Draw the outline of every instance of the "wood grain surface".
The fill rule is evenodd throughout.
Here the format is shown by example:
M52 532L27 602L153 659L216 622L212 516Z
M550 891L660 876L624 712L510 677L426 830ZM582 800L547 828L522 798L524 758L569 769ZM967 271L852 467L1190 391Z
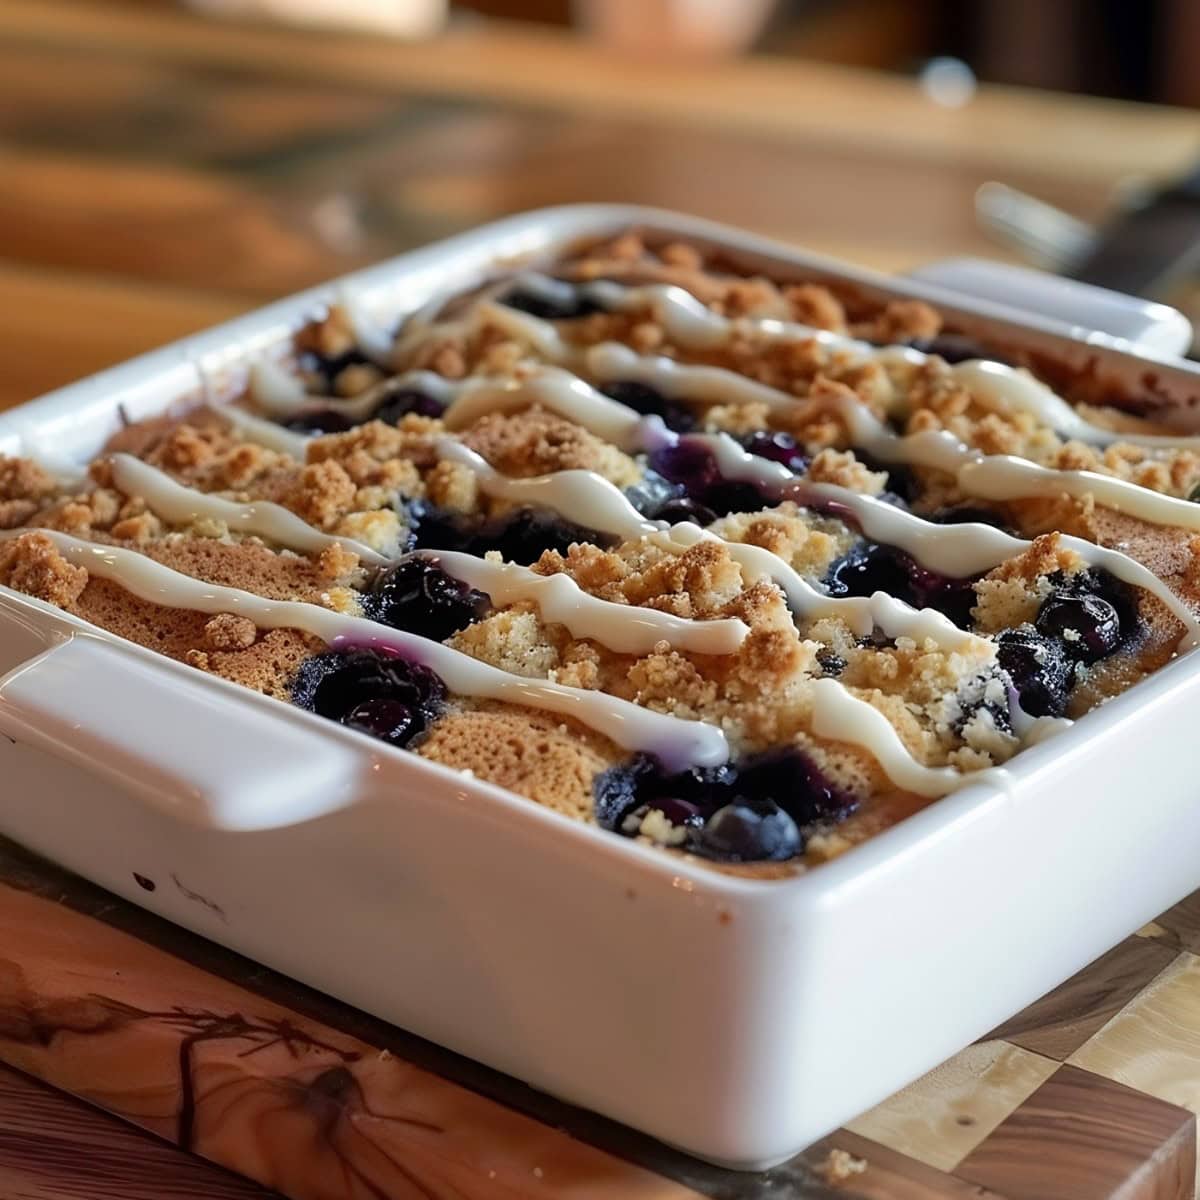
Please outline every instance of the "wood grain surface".
M1185 169L1200 140L1193 114L988 88L964 109L937 108L907 79L772 60L698 66L633 63L555 34L473 22L425 45L208 23L171 6L109 5L78 0L0 0L0 408L296 289L517 209L590 199L683 208L890 271L951 254L1001 255L975 228L970 205L978 185L997 178L1096 220L1129 177L1160 178ZM266 1196L272 1187L297 1200L567 1196L584 1200L780 1200L1024 1200L1028 1197L1170 1200L1192 1194L1200 1085L1200 898L1183 902L987 1038L791 1162L763 1175L740 1175L705 1166L439 1050L174 928L8 845L0 849L0 1062L0 1197L18 1200L158 1200Z
M976 187L992 178L1020 186L1089 219L1102 215L1123 179L1169 176L1185 167L1199 144L1195 118L1183 112L985 87L965 109L938 108L910 80L790 61L750 60L719 66L629 62L558 34L483 23L463 23L437 42L421 45L208 22L173 7L39 0L5 0L0 5L0 306L19 320L1 331L0 405L11 404L224 316L411 246L523 208L579 200L632 201L695 211L881 268L901 269L943 254L1000 254L975 227L970 206Z

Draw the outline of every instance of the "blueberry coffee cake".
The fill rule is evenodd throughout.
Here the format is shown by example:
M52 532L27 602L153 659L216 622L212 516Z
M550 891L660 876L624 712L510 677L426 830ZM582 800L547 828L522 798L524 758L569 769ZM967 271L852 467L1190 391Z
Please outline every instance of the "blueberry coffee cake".
M344 307L315 315L281 357L256 361L235 404L190 407L121 429L78 479L66 481L29 458L0 459L0 582L103 629L619 835L755 874L784 874L833 856L941 796L996 773L1025 746L1050 737L1194 645L1200 630L1200 439L1181 436L1083 374L1058 378L957 334L924 302L868 303L833 284L764 279L700 248L629 233L534 267L513 268L420 310L387 335Z

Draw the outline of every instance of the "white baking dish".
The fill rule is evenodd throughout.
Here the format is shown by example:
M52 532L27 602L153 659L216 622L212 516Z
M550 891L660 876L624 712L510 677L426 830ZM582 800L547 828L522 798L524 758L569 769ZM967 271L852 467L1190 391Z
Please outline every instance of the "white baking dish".
M569 821L536 805L100 633L43 604L0 588L0 765L0 832L153 911L436 1042L714 1161L744 1167L774 1164L886 1096L1047 990L1200 884L1200 816L1191 746L1200 691L1200 659L1178 661L1054 740L1020 754L1003 785L981 782L939 802L839 859L789 881L748 882ZM1029 318L922 283L891 280L675 215L610 206L532 212L415 253L167 348L0 416L0 450L38 449L82 461L117 427L120 409L136 420L188 396L236 390L248 356L282 344L303 319L342 288L380 319L394 320L438 291L467 285L496 261L637 223L720 244L772 270L844 278L877 295L922 295L954 314L962 328L1080 360L1090 355L1132 386L1151 368L1130 349L1140 343L1165 356L1190 334L1172 310L1052 283L1049 291L976 272L973 288L1060 314ZM1165 359L1153 366L1157 391L1184 414L1200 395L1200 371ZM1125 346L1073 322L1081 298Z

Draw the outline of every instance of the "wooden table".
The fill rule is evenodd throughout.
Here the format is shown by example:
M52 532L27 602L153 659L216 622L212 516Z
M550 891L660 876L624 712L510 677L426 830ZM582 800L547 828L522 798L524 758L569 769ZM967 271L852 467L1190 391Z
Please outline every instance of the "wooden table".
M424 47L215 25L166 9L30 0L0 0L0 405L8 405L294 289L509 211L573 200L634 201L692 210L889 270L956 253L996 254L973 226L970 198L981 183L998 178L1094 219L1129 175L1160 178L1185 167L1198 148L1200 125L1191 114L987 89L966 109L937 109L909 82L781 61L706 67L631 65L550 34L470 24ZM651 1198L829 1196L1013 1200L1190 1195L1200 1081L1200 901L1185 903L980 1044L781 1170L755 1178L705 1168L588 1115L572 1112L168 927L8 846L0 849L0 1058L304 1200L403 1196ZM26 1199L265 1196L261 1188L84 1106L26 1075L0 1067L0 1195ZM831 1148L867 1169L831 1185L824 1170ZM213 1124L217 1102L235 1115Z

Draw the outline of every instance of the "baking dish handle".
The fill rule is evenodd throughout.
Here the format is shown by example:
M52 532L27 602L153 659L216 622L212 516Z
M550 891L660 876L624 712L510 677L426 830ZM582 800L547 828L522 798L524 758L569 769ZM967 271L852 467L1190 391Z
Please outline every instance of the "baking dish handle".
M1193 342L1192 324L1179 310L1163 304L1054 275L1036 269L970 257L956 257L925 264L909 273L909 277L976 300L982 299L1023 316L1040 315L1090 331L1098 331L1128 343L1130 349L1157 357L1186 355Z
M37 748L132 793L162 811L200 827L228 831L263 830L297 824L351 804L370 756L321 736L262 697L236 695L199 674L194 682L181 678L177 666L144 658L115 643L78 633L53 646L0 679L0 731L15 742Z

